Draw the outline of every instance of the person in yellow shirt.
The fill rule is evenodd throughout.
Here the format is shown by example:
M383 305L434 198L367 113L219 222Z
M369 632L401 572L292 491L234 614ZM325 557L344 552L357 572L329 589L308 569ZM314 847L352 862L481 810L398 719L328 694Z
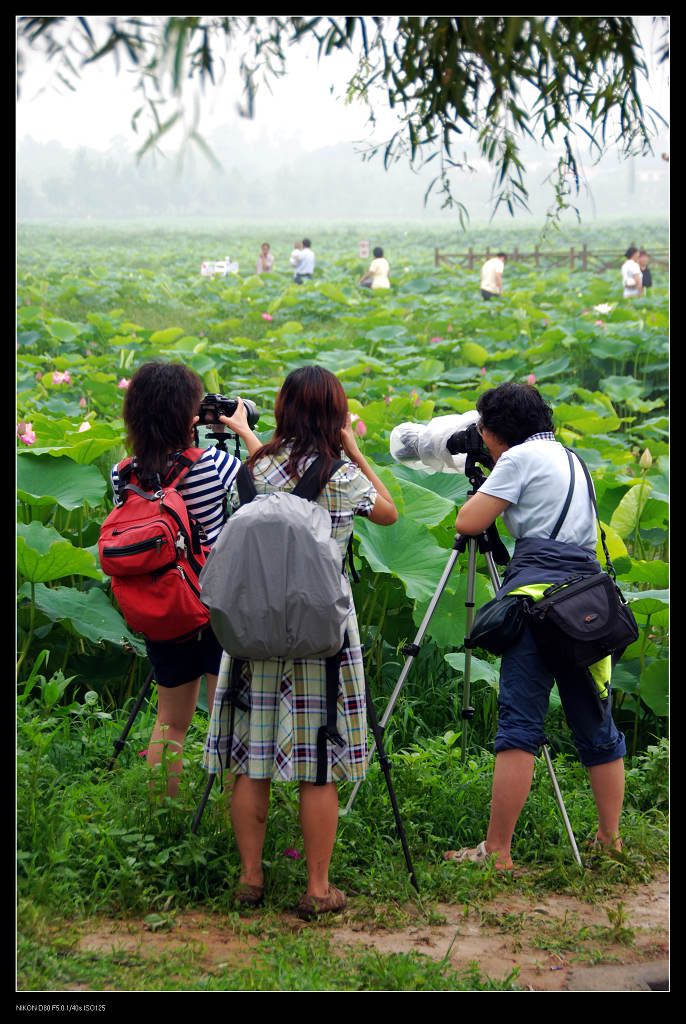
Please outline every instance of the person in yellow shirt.
M373 290L378 289L386 289L390 288L390 267L388 262L383 255L383 250L380 246L373 249L374 258L368 270L359 281L360 285L364 287L369 287Z

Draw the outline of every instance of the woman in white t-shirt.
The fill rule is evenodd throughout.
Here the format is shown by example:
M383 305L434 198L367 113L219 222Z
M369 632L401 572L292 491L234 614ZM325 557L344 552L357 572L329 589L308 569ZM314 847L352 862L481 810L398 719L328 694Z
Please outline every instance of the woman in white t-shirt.
M637 260L639 251L635 246L630 246L625 253L625 261L622 266L621 270L624 298L636 297L640 297L643 289L642 282L642 273L641 268Z
M601 570L595 555L596 535L595 512L582 468L572 454L575 484L566 517L554 540L552 535L570 486L570 465L565 448L554 439L551 409L533 386L509 382L480 394L476 407L481 417L477 428L495 464L487 479L459 511L455 527L461 535L481 535L500 516L516 542L514 555L505 573L498 594L523 591L535 601L545 587L574 575L588 576ZM587 768L598 813L597 846L620 850L619 821L623 800L625 740L612 721L609 664L597 663L604 673L605 700L598 702L596 673L559 664L553 673L543 662L528 625L519 638L501 657L498 730L495 739L496 756L490 821L487 836L475 849L450 850L444 855L447 860L488 862L494 853L498 869L512 870L511 847L515 826L531 787L535 753L545 740L544 723L553 682L557 682L562 704L580 759Z
M359 281L360 285L367 287L371 287L372 290L390 288L390 267L388 261L384 258L382 247L376 247L373 251L374 259L370 265L368 270Z

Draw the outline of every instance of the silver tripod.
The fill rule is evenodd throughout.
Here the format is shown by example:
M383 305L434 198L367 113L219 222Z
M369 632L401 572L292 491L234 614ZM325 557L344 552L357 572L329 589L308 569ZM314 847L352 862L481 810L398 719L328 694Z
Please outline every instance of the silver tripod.
M396 702L419 649L423 638L460 553L467 549L468 557L466 595L465 606L467 611L466 640L470 636L474 618L474 599L477 550L484 554L492 584L496 591L500 586L500 579L495 564L494 551L502 565L510 559L494 527L479 536L468 537L457 535L448 561L413 642L402 648L407 658L383 716L378 724L377 729L382 735L394 709ZM547 744L543 743L542 750L553 788L576 862L581 867L582 863L555 773ZM471 649L465 643L465 660L462 717L463 721L462 738L462 759L466 756L467 726L474 714L474 708L470 706ZM341 813L345 814L351 809L362 781L356 783L347 804ZM372 742L369 752L370 762L376 748L376 744ZM472 493L477 489L478 480L470 476L474 489Z

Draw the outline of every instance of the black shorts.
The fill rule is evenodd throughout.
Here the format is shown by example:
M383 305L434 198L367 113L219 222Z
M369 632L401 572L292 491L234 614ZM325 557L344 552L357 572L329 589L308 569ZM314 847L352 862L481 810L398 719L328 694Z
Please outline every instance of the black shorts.
M181 686L206 674L218 675L222 652L222 648L209 625L199 634L188 640L176 643L172 642L156 643L146 640L146 650L153 667L155 680L158 686L170 688Z

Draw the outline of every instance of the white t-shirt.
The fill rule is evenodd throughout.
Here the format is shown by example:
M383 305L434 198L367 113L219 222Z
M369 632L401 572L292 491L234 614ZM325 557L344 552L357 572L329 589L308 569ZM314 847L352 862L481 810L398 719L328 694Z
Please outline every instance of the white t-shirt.
M509 501L510 505L501 515L508 532L516 539L527 538L548 539L562 511L570 482L570 471L566 451L560 443L551 440L535 439L513 446L501 455L479 491ZM583 469L572 452L575 469L575 483L572 499L565 519L556 540L565 543L574 543L595 553L597 537L596 519Z
M631 259L627 259L621 269L623 288L623 297L636 297L639 293L638 288L642 281L642 273L639 264Z
M315 266L315 253L309 248L304 248L299 251L294 251L293 255L296 256L297 252L297 260L295 266L295 274L312 274Z
M384 288L390 288L390 279L389 281L390 267L388 261L383 257L378 257L373 260L369 268L369 272L373 274L371 285L371 289Z
M492 257L483 265L481 275L481 289L494 294L500 294L500 286L497 280L497 274L502 275L504 268L504 264L503 260L497 257Z

